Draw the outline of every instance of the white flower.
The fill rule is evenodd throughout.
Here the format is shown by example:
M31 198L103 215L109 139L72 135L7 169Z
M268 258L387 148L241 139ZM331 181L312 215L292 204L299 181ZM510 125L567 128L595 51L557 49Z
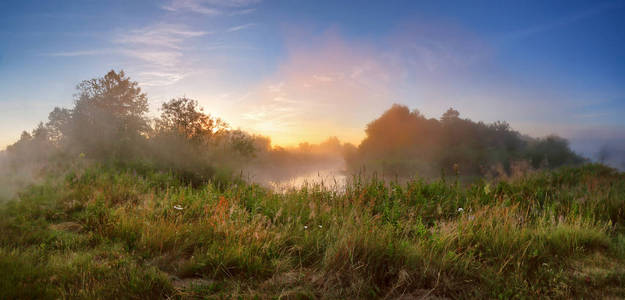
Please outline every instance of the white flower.
M181 210L183 210L183 207L180 205L174 205L174 209Z
M306 225L305 224L304 229L308 229L308 226Z
M458 208L457 212L458 211L459 212L463 212L464 210L462 207Z
M319 228L322 228L322 225L318 225Z

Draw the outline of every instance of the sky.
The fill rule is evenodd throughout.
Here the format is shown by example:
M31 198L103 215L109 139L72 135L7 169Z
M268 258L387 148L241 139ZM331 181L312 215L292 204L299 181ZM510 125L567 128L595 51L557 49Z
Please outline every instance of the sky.
M72 107L76 84L83 80L101 76L110 70L123 70L148 93L152 116L158 116L160 104L172 98L184 96L197 99L207 112L228 122L232 127L271 137L273 144L287 146L306 141L315 143L332 136L357 144L363 138L366 125L394 103L404 104L436 119L451 106L460 111L462 117L485 122L504 120L521 133L539 137L555 133L569 139L574 150L591 157L604 144L625 149L625 68L625 1L438 1L170 0L54 1L5 0L0 2L0 149L16 141L22 130L32 130L55 106Z

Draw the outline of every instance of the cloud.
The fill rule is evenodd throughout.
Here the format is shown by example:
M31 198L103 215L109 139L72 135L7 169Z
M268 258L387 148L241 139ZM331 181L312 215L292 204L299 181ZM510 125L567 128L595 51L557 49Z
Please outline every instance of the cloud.
M254 8L250 8L246 9L236 10L230 13L230 16L245 15L253 13L253 12L257 10Z
M163 24L159 24L139 29L132 30L127 33L120 33L113 41L120 44L170 48L175 49L179 49L182 47L181 43L188 38L198 37L210 34L210 32L202 31L194 31L186 29L181 25Z
M488 45L473 33L452 24L432 22L402 24L396 29L389 39L386 54L389 59L388 63L396 65L402 69L423 74L424 79L439 75L446 78L451 73L458 73L483 63L490 57L491 51ZM401 67L407 64L408 68Z
M252 89L250 94L237 104L235 108L239 113L238 125L253 132L271 136L275 144L295 144L301 141L319 142L335 134L344 140L357 141L362 137L363 125L361 118L363 110L379 112L391 101L389 90L390 86L391 71L372 49L361 44L346 42L335 34L331 33L315 39L310 45L290 47L288 57L279 67L275 74L261 82L257 87ZM374 116L365 112L365 116Z
M44 56L59 57L70 57L85 56L89 56L100 55L110 53L112 52L111 49L101 49L97 50L93 50L71 51L65 51L61 52L47 53L43 54Z
M244 7L260 3L262 1L260 0L205 0L203 1L211 5L223 7Z
M138 74L142 80L144 86L164 86L169 85L178 81L184 78L184 74L177 72L172 72L170 73L153 71L151 72L142 72Z
M322 75L313 75L313 79L319 82L333 82L334 80L334 78L330 76ZM351 74L356 74L356 76L358 76L360 72L354 72Z
M190 62L182 58L189 49L190 40L203 37L211 34L212 32L192 30L185 25L161 23L140 28L114 33L110 40L112 47L108 48L72 51L64 51L41 54L52 57L73 57L107 55L111 54L124 56L134 59L124 67L131 69L134 67L140 70L138 79L141 84L147 86L156 86L169 85L179 81L184 78L191 68Z
M347 40L335 31L319 36L294 31L286 38L288 56L279 66L276 72L251 89L251 94L236 105L239 120L234 122L247 129L271 136L276 144L295 144L299 141L319 142L328 136L335 135L344 140L359 143L366 125L394 102L406 104L430 117L438 117L450 106L459 110L463 116L478 121L493 122L499 120L509 121L513 127L525 133L540 136L555 132L571 138L573 133L565 130L567 126L557 126L558 121L569 125L578 99L569 97L558 86L529 84L502 69L494 58L494 47L471 33L452 25L433 23L414 23L401 26L387 37L376 39L376 44L366 40ZM592 122L597 118L589 114L579 116ZM584 113L595 113L595 111L578 111Z
M509 33L502 37L502 41L517 40L524 39L537 34L563 27L597 16L606 11L610 10L623 8L623 2L608 2L588 9L576 12L543 24L539 24L515 31Z
M183 60L184 55L188 48L189 40L202 37L210 34L210 32L192 30L183 25L175 24L158 24L121 33L117 35L113 38L113 42L121 46L117 51L121 54L138 60L141 64L138 68L142 70L138 79L142 85L149 86L159 86L172 84L184 78L191 68L190 64L187 60Z
M125 50L121 50L120 52L126 55L144 62L151 64L155 66L166 67L173 67L177 66L180 62L180 58L182 57L182 53L178 51L161 50L137 49L127 49Z
M163 5L161 8L168 11L175 12L192 12L200 14L212 16L221 15L230 10L229 15L245 14L250 13L254 10L246 9L240 9L259 3L261 0L172 0L169 4ZM231 10L236 9L238 10L231 11Z
M201 14L215 16L213 15L218 15L222 14L222 11L215 8L211 8L204 5L203 4L204 1L188 0L173 0L170 4L162 6L162 9L169 11L175 12L184 11L189 11Z
M342 140L357 143L364 137L364 130L367 123L377 117L394 102L404 102L415 108L446 107L457 100L456 91L449 88L472 72L475 66L487 61L490 52L486 46L469 33L443 24L411 24L400 27L394 34L375 41L346 39L336 31L330 30L322 35L308 34L294 29L286 35L287 56L274 74L265 79L244 99L236 104L231 115L238 119L234 123L254 132L271 136L275 144L296 144L301 141L320 142L330 136L337 136Z
M254 23L247 23L249 24L245 24L228 28L226 31L229 32L234 32L242 30L256 26L256 24Z

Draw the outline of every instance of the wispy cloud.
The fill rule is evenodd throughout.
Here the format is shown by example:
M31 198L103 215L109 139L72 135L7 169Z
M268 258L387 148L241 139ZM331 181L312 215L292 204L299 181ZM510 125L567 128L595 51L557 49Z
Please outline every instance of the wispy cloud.
M260 3L263 0L195 0L199 2L205 3L208 5L219 7L226 7L237 8L246 7Z
M238 123L245 128L257 133L271 136L274 143L283 145L296 143L302 139L314 142L321 141L331 135L338 135L343 140L356 141L362 137L362 127L359 116L362 112L356 112L352 107L363 107L378 112L387 105L390 100L388 91L390 70L377 53L370 48L359 44L350 44L333 35L315 40L312 47L294 47L288 50L288 58L279 68L275 74L252 89L250 95L237 104ZM336 134L339 127L341 132Z
M205 2L218 6L231 7L243 7L252 5L260 3L263 0L205 0Z
M187 49L186 45L189 39L202 37L210 34L210 32L192 30L183 25L173 24L159 24L142 28L119 34L113 38L113 42L121 46L118 51L122 54L136 59L142 63L141 67L140 80L143 85L150 86L159 86L172 84L184 78L187 71L190 67L187 62L182 59Z
M183 11L189 11L201 14L208 15L218 15L222 14L222 11L218 9L205 6L202 1L190 0L173 0L170 4L162 6L162 9L174 12Z
M579 11L549 22L534 25L526 28L511 32L505 35L501 40L515 40L527 38L533 35L563 27L594 17L608 10L623 8L625 5L623 2L608 2L585 10Z
M169 85L183 79L185 74L181 72L166 72L150 71L145 72L140 72L139 75L142 79L143 84L149 86L164 86Z
M119 52L126 55L140 60L144 62L150 63L151 65L165 67L175 67L180 61L178 60L182 57L182 53L177 51L160 50L140 49L124 49Z
M257 10L254 8L249 8L247 9L243 9L234 11L230 13L230 16L245 15L253 13L253 12Z
M256 24L254 23L247 23L249 24L245 24L228 28L226 31L229 32L234 32L250 28L256 26Z
M173 0L165 5L161 6L162 9L174 12L192 12L211 16L220 15L226 13L229 15L244 14L250 13L254 10L248 9L240 9L259 3L261 0ZM238 9L239 10L231 11L234 9Z
M71 51L63 51L59 52L47 53L41 54L45 56L56 57L68 57L89 56L100 55L110 53L113 51L111 49L105 50L107 49L100 49L98 50L93 50Z
M157 24L135 29L114 32L110 38L110 47L99 49L92 49L63 51L40 54L51 57L69 57L115 55L131 58L131 63L124 65L128 69L138 69L138 81L145 86L159 86L170 85L183 79L192 69L190 59L183 59L190 49L189 45L193 44L190 40L208 36L213 32L194 30L183 24L158 23Z
M114 39L114 42L121 44L161 47L176 49L180 49L182 41L189 38L198 37L210 34L210 32L202 31L194 31L186 29L180 25L164 24L158 24L160 25L150 26L144 28L133 30L127 33L122 33Z

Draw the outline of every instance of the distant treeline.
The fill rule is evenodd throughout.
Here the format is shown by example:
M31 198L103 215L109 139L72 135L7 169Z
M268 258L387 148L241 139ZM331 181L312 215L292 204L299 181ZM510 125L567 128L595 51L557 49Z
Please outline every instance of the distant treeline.
M176 98L162 104L159 118L148 118L148 97L135 82L122 72L109 71L105 76L84 81L78 84L73 109L55 107L50 114L46 123L41 122L32 132L24 131L18 141L6 149L6 162L13 171L30 166L37 166L79 157L91 161L120 164L135 168L147 168L174 172L186 181L196 184L200 184L219 175L230 176L238 170L252 166L277 171L299 163L308 163L326 160L329 155L337 156L341 153L333 148L338 141L335 137L324 144L316 145L303 144L297 149L272 148L269 138L230 128L227 123L204 112L196 100L185 98Z
M204 112L195 99L176 98L162 104L159 118L148 118L148 99L139 86L122 72L109 71L104 77L83 81L77 87L74 108L53 108L46 123L41 122L32 132L23 132L19 141L7 147L4 162L11 169L62 161L66 158L84 158L91 161L121 164L136 168L148 168L173 172L186 181L197 184L247 168L288 176L313 169L344 158L349 171L356 171L366 168L400 176L438 176L442 173L459 173L465 175L484 175L494 171L502 173L511 171L515 163L525 162L532 168L550 168L584 162L582 158L571 151L566 140L555 136L539 139L522 136L503 122L487 124L460 118L457 111L450 109L439 119L427 119L417 111L411 111L405 106L395 105L367 126L365 140L357 147L349 143L343 144L335 136L318 145L303 143L294 148L273 147L269 138L232 129L223 121Z
M459 112L451 108L444 113L440 119L427 118L416 110L410 111L408 107L395 104L378 118L367 125L365 138L357 148L346 149L345 155L348 166L353 170L364 168L382 172L386 175L412 176L410 175L433 176L442 174L481 175L509 173L516 167L523 164L527 168L553 168L568 164L578 164L586 161L570 149L566 140L554 135L543 138L535 138L524 136L510 128L508 123L499 121L489 124L460 118Z

